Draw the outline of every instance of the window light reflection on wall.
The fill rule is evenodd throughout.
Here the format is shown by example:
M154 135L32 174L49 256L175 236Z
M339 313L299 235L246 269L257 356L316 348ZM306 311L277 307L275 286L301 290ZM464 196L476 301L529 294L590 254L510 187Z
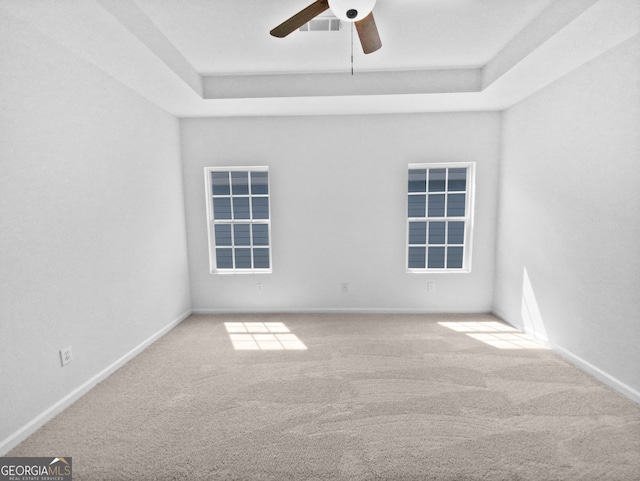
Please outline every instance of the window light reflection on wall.
M284 323L280 322L225 322L225 327L235 350L307 350L306 345L300 341L296 335L291 333Z

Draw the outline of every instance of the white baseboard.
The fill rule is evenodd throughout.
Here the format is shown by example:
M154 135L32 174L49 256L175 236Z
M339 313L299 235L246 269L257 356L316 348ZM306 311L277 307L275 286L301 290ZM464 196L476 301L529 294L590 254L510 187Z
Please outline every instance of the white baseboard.
M494 309L493 308L492 312L495 316L499 318L513 327L518 329L521 330L523 329L522 324L515 323L510 320L504 313L498 310Z
M4 455L58 414L68 407L93 388L97 384L102 381L137 355L154 342L176 326L190 315L191 311L189 310L178 317L107 367L75 389L14 433L0 442L0 456Z
M292 313L311 314L378 314L454 314L458 313L469 314L483 314L492 312L490 308L485 307L481 308L434 309L416 308L317 308L251 309L244 309L234 308L230 309L220 308L197 308L192 310L192 314L288 314Z
M547 339L537 339L567 361L593 377L636 403L640 404L640 392L627 385L599 368L578 356L559 345L555 344ZM492 312L498 317L514 327L518 329L523 330L522 326L510 321L504 314L495 310ZM525 332L535 337L535 333L529 332L525 328Z
M585 360L565 349L560 346L551 343L550 345L551 349L569 362L592 376L601 382L635 402L640 404L640 392L625 384L619 380Z
M184 313L97 374L75 389L14 433L0 442L0 457L15 447L51 419L68 407L102 381L192 314L231 314L254 313L385 313L431 314L436 313L486 313L491 311L486 309L437 309L431 310L425 309L345 308L325 309L290 309L258 310L254 311L234 309L195 309ZM551 349L566 360L640 405L640 392L623 383L612 376L560 346L550 343ZM498 312L492 312L506 322L520 329L518 325L511 322Z

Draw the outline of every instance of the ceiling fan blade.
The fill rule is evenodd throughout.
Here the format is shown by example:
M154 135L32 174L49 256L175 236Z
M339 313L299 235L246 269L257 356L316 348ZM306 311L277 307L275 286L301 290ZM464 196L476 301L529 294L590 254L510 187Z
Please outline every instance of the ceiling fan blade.
M320 14L330 8L329 7L328 0L318 0L291 17L270 31L270 34L275 37L282 38L288 35Z
M366 54L372 53L379 49L382 45L372 12L368 16L359 21L355 22L356 29L364 52Z

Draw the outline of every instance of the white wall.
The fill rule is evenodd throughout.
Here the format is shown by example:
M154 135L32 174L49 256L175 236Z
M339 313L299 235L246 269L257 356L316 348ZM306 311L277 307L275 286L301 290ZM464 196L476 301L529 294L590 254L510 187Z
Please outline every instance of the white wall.
M179 141L179 121L32 29L0 12L0 286L0 450L9 448L17 431L190 309ZM63 368L60 364L58 349L71 345L76 360Z
M188 240L193 309L197 310L268 311L289 310L345 310L488 311L492 309L497 188L497 169L500 144L500 113L459 113L414 115L205 119L186 119L181 121ZM407 274L405 268L407 167L410 162L477 161L476 226L473 249L473 272L469 274ZM209 273L204 186L204 166L265 165L270 166L273 258L273 274L214 275ZM427 293L427 282L436 282L436 292ZM341 294L341 282L348 282L349 293ZM257 282L263 283L263 292L257 292Z
M527 305L538 305L537 325L532 330L540 332L544 330L551 344L574 361L639 400L640 384L640 231L640 37L635 37L587 64L507 111L504 118L504 128L495 304L496 311L512 323L523 326L529 314L521 315L524 269L529 277L524 282Z
M640 235L640 89L640 41L637 37L575 71L502 115L497 112L371 116L190 119L178 121L100 71L0 10L0 413L0 451L18 438L15 433L193 308L226 311L329 310L496 311L507 320L542 335L567 356L636 396L640 389L640 323L640 250L636 242ZM405 228L407 163L476 161L477 173L472 274L409 274L405 272ZM209 273L203 167L227 165L268 165L271 170L274 273L267 275L213 275ZM63 369L59 364L58 349L71 345L76 359ZM436 282L436 292L426 292L428 282ZM349 283L349 293L341 293L342 282Z

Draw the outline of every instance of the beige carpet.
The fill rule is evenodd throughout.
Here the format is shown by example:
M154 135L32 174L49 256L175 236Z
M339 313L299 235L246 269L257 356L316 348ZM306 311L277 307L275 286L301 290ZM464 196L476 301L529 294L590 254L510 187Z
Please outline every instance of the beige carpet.
M496 322L490 315L284 315L254 316L192 316L17 447L8 456L72 456L75 481L164 480L440 480L522 480L619 481L640 479L640 407L578 370L547 350L498 348L443 326L437 322ZM234 350L224 322L283 322L308 350Z

